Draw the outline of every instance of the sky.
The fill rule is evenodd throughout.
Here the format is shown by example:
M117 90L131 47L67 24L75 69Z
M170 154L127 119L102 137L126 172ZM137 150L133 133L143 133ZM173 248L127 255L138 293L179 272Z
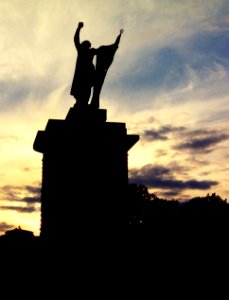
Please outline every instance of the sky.
M129 134L139 134L140 140L129 152L129 181L146 185L150 192L161 198L185 201L193 197L216 193L224 199L228 199L229 191L228 179L229 175L229 133L228 129L229 109L229 0L82 0L0 0L0 234L18 226L39 235L40 227L40 198L42 159L42 154L33 150L33 143L38 130L44 130L49 119L64 119L75 101L70 92L77 54L72 40L79 21L85 22L81 32L81 40L89 40L94 48L113 43L122 27L124 31L117 51L104 83L100 98L100 107L107 110L107 122L125 122Z

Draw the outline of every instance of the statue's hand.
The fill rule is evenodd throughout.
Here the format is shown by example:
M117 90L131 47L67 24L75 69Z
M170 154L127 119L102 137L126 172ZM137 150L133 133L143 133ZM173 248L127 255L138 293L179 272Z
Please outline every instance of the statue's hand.
M79 22L78 25L79 28L82 28L84 26L83 22Z
M125 31L123 29L120 29L120 34L121 34Z

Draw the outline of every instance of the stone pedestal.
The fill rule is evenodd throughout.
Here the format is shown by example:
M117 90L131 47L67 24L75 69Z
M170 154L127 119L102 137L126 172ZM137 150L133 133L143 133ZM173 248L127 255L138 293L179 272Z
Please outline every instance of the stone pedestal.
M120 123L106 122L106 110L98 109L93 109L89 106L85 108L78 108L74 105L69 111L65 120L56 120L50 119L47 124L45 131L38 131L33 147L35 151L43 153L43 166L41 200L41 236L50 239L67 234L73 235L86 226L94 227L118 226L127 224L127 200L126 195L128 184L128 151L139 139L139 135L128 135L126 128L125 123Z

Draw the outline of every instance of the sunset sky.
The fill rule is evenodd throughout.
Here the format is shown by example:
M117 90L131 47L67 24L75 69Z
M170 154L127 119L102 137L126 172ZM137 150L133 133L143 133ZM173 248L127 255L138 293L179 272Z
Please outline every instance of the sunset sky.
M193 197L215 192L224 199L229 198L229 133L228 129L229 119L229 0L66 0L0 0L0 205L0 234L19 225L24 229L32 230L34 234L39 235L40 225L40 197L42 154L33 150L33 143L38 130L44 130L49 118L65 119L67 112L75 103L74 98L69 94L75 67L76 55L73 38L78 22L83 21L84 27L81 32L81 40L88 39L94 48L113 43L122 27L124 31L112 65L109 70L101 94L101 108L107 109L107 120L113 122L125 122L129 133L140 134L140 140L129 152L129 173L130 181L145 184L151 192L162 198L184 201Z

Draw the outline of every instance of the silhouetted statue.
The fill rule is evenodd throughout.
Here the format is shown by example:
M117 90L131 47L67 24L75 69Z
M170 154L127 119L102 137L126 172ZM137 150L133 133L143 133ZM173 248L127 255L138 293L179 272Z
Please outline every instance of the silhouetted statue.
M123 34L123 29L121 29L120 32L115 41L114 44L99 47L97 50L96 61L96 66L95 79L93 95L91 103L92 107L99 108L99 98L102 86L106 76L108 70L113 61L114 55L118 47L120 40L122 32Z
M83 22L79 22L74 38L74 41L78 54L75 71L70 94L74 96L78 104L83 105L87 105L91 94L91 89L94 84L95 73L95 69L93 63L93 58L96 53L95 49L91 48L91 43L87 40L80 43L80 31L83 26Z
M78 54L73 81L70 94L74 96L77 101L77 104L81 106L87 106L91 95L91 91L92 87L94 87L92 100L91 105L96 108L99 108L99 97L104 80L107 72L113 60L116 51L118 47L123 30L121 28L120 33L115 40L114 44L99 47L98 49L91 48L91 43L87 40L80 43L80 31L83 26L83 22L79 22L74 38L75 45L77 50ZM95 55L97 55L96 64L96 69L93 63L93 59Z

